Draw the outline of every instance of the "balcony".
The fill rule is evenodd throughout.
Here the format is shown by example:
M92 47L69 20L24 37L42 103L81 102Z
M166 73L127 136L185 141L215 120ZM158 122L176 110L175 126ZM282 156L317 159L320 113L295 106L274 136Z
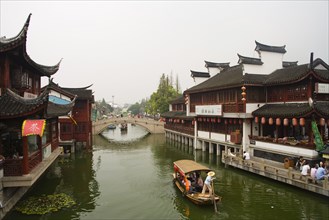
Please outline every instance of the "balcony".
M38 180L38 179L55 160L59 156L61 152L60 148L57 148L51 153L49 157L41 161L41 153L39 152L35 153L29 157L29 168L30 172L24 176L22 173L22 158L14 159L6 159L4 166L4 174L8 176L2 177L2 183L3 187L17 187L32 186L34 182Z

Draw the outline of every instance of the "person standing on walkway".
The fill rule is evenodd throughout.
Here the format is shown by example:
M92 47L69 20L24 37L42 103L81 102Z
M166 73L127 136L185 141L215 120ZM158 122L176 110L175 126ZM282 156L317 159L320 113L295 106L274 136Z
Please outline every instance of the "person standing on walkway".
M309 175L310 171L310 167L307 161L305 161L303 166L302 167L301 175L305 176Z
M243 156L243 160L250 160L250 156L249 152L244 151Z
M202 191L202 194L206 194L205 193L208 188L209 194L211 197L212 193L212 189L211 184L213 180L213 178L211 177L215 176L215 172L211 171L209 172L208 173L206 179L205 179Z
M316 178L316 173L319 166L317 165L319 164L316 164L311 167L310 175L314 181Z
M320 166L317 170L316 175L316 179L319 180L324 180L324 176L325 177L327 173L324 167L324 164L321 165L323 166Z

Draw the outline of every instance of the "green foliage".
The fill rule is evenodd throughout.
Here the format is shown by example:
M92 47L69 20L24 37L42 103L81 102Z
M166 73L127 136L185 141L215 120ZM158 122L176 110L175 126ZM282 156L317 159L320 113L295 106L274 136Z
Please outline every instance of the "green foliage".
M94 104L96 104L96 108L100 115L107 115L112 112L113 112L113 107L104 100L104 99L103 97L102 101L98 101Z
M42 195L39 197L30 197L27 199L23 201L18 203L15 209L20 212L24 214L31 215L42 215L51 212L55 212L65 207L68 208L76 204L74 200L69 196L63 193L59 193L61 194L47 195Z
M142 100L141 103L136 102L136 103L132 105L128 108L128 112L129 110L133 115L142 114L145 112L145 108L146 102L145 100Z
M176 98L180 95L176 88L173 87L171 80L169 80L169 77L164 74L162 74L159 85L157 91L152 94L146 105L146 112L152 115L156 115L158 113L163 113L168 111L169 107L170 101Z

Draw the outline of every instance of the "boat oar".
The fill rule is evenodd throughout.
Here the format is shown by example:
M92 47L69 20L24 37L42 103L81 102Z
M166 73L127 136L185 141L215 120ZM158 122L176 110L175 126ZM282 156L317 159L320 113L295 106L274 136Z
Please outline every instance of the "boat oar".
M213 183L213 179L211 182L212 182L212 189L213 193L212 191L213 197L214 209L217 214L217 205L215 199L215 195Z

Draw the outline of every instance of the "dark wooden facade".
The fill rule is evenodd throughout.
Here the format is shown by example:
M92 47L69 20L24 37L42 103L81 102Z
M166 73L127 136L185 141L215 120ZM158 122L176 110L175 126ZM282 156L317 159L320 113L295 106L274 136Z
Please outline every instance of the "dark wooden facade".
M53 66L46 66L38 64L31 59L26 51L26 38L31 16L30 14L19 34L12 38L1 37L0 40L0 133L0 154L5 157L4 166L4 176L19 176L30 173L40 162L58 147L58 116L67 114L71 110L74 103L70 103L67 105L58 105L49 101L49 95L47 89L41 93L41 77L45 76L49 77L58 71L60 62ZM47 122L42 137L36 135L22 136L22 125L24 120L33 120L36 119L43 119Z

